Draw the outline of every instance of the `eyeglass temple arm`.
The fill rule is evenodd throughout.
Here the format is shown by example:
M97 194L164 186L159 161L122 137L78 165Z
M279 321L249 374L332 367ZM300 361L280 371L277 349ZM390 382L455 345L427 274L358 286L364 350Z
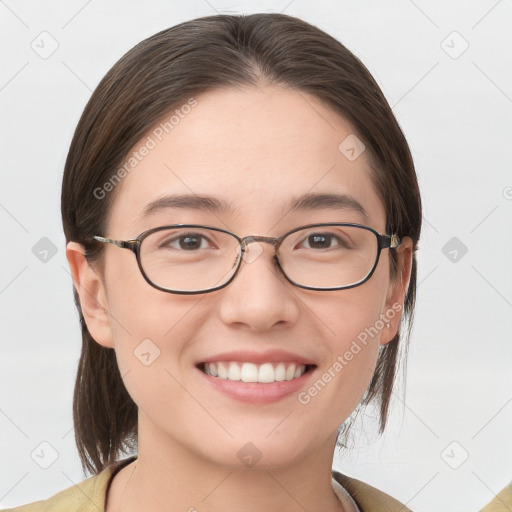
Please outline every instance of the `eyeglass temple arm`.
M136 252L138 244L138 240L130 240L128 241L116 240L94 235L93 238L98 241L104 243L108 243L120 248L126 248Z

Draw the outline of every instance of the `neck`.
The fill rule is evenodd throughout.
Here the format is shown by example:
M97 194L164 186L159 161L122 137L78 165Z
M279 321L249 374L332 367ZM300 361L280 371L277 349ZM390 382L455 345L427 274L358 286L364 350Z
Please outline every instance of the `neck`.
M165 510L180 510L186 512L231 512L243 510L249 512L295 512L307 510L321 510L327 512L339 512L343 509L332 488L332 461L337 431L320 446L285 465L265 465L258 463L250 467L240 463L220 464L171 439L139 416L139 428L138 459L119 472L120 480L117 486L113 483L107 512L131 512L135 510L150 512ZM247 444L247 454L251 450Z

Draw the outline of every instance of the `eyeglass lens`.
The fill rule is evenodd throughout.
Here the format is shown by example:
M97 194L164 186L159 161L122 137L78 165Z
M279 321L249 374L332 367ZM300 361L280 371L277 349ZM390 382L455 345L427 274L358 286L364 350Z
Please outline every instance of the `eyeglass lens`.
M218 287L228 281L236 271L240 253L240 244L235 237L225 232L201 228L182 227L156 231L143 239L140 250L141 267L149 280L159 287L175 291L192 291L205 290ZM365 279L375 264L378 251L378 241L374 233L366 229L354 226L317 226L299 230L289 234L280 244L277 254L281 268L288 278L299 285L322 289L326 289L354 285Z

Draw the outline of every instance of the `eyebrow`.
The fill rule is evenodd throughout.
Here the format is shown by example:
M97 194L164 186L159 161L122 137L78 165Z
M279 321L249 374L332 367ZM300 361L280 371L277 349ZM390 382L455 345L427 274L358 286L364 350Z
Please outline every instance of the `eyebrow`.
M307 193L296 197L292 198L288 206L288 210L292 212L301 211L324 210L342 210L354 212L358 214L367 222L369 217L365 209L360 202L353 197L347 194L323 193ZM141 218L145 218L159 211L166 209L188 209L228 214L232 212L231 204L221 199L209 196L190 194L184 194L180 195L167 195L152 202L147 205L142 213Z

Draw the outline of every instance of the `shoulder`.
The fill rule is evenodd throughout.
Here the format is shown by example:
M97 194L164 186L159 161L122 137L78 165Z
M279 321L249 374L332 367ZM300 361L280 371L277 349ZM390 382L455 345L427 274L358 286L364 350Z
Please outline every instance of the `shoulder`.
M105 508L105 500L108 486L114 473L123 465L118 463L107 467L99 473L54 495L47 499L11 509L7 509L0 512L92 512L104 512Z
M482 509L481 512L507 512L512 510L512 481L508 486L503 489L495 498Z
M356 503L361 512L370 512L374 510L379 510L379 512L411 512L406 506L387 494L359 480L347 476L333 470L332 473L334 479L344 487Z

